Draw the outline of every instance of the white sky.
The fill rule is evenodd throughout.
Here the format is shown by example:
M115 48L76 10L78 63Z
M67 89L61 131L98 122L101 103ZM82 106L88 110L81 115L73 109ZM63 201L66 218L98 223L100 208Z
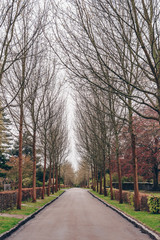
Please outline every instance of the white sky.
M68 83L66 81L68 80L63 80L66 82L65 85L64 89L65 93L67 92L68 93L63 95L67 96L66 104L67 118L67 123L69 139L69 154L67 158L68 161L71 162L73 167L75 171L78 170L78 161L80 161L80 157L77 151L76 150L76 139L74 130L75 126L75 105L74 101L72 97L73 91ZM65 8L68 6L68 5L66 0L55 0L56 4L60 6L58 7ZM63 67L63 70L58 74L60 78L65 79L65 71ZM46 0L42 0L44 1Z
M78 152L76 150L76 139L74 130L75 128L75 105L74 101L72 97L73 91L68 85L68 91L67 108L67 115L68 125L69 143L69 147L70 151L69 155L67 159L71 162L75 170L79 169L78 168L78 162L80 157L79 156Z

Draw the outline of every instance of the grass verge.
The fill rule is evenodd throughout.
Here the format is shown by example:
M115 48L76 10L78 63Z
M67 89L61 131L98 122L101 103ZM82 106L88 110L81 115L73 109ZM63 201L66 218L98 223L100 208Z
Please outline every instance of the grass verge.
M33 203L31 201L29 202L22 202L22 206L21 210L18 210L15 208L11 210L7 210L2 212L10 215L11 216L7 217L0 216L0 234L1 234L9 230L14 227L17 223L23 219L23 216L22 217L21 219L14 216L13 218L11 217L14 213L14 215L29 215L33 213L42 207L46 204L50 202L64 192L64 190L61 190L54 194L49 196L45 196L45 199L37 199L37 202Z
M120 205L118 201L114 200L110 200L110 197L104 197L104 196L97 193L92 190L89 191L98 197L105 201L109 204L113 206L130 216L137 220L151 229L157 232L158 233L160 233L160 215L158 214L153 214L148 212L142 211L134 211L134 208L130 205L126 203L121 204Z
M22 220L20 219L8 217L0 217L0 234L1 234L7 231L13 227L20 221Z

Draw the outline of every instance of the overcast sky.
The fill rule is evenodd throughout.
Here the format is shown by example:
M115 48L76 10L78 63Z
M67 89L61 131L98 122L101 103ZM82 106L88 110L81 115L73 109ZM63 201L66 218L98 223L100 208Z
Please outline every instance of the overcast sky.
M73 92L73 91L69 85L68 85L67 89L68 93L67 102L67 115L68 125L69 143L70 153L67 159L71 162L75 170L79 169L78 168L78 162L80 159L79 155L76 150L76 141L75 130L74 132L76 122L75 113L75 103L72 96Z

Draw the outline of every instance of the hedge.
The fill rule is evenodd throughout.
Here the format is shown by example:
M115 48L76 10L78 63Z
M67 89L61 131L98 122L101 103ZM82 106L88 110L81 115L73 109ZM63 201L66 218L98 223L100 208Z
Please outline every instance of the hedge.
M6 210L7 209L11 209L15 207L16 206L17 198L17 192L15 191L6 191L4 192L0 192L0 211Z
M140 210L141 210L153 213L160 213L160 197L157 197L151 196L148 194L139 193L140 197ZM129 191L122 191L122 198L124 203L127 203L133 206L134 206L134 193ZM119 190L117 189L113 189L113 198L118 201L119 201ZM110 196L110 190L111 189L107 188L107 195Z
M160 213L160 197L150 196L149 195L148 201L149 209L151 213L156 213L154 214L159 213Z
M17 202L17 195L18 191L16 190L14 191L8 191L0 192L0 211L6 210L8 209L12 209L16 206ZM22 201L27 201L31 199L32 199L32 188L25 188L23 189L22 190ZM36 194L37 198L41 198L42 194L42 187L37 187L36 190ZM47 192L47 188L46 186L46 190Z

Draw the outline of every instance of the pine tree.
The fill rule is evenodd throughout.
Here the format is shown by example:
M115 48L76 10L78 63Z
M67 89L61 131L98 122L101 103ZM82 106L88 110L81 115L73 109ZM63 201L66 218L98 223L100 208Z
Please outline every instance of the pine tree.
M22 151L23 155L32 157L33 153L32 155L32 140L28 132L26 131L24 131L23 136L23 142ZM19 154L19 142L18 140L16 141L15 142L12 149L10 151L10 155L15 156L17 156L18 158Z
M0 149L0 169L2 169L6 171L7 171L11 169L11 166L8 166L7 163L9 161L6 157L2 152ZM6 177L6 173L2 172L0 172L0 177Z
M11 167L6 163L9 162L9 151L11 144L11 135L9 131L10 121L6 116L6 114L4 112L0 111L0 177L6 177L6 175L5 171L7 171L11 169Z

